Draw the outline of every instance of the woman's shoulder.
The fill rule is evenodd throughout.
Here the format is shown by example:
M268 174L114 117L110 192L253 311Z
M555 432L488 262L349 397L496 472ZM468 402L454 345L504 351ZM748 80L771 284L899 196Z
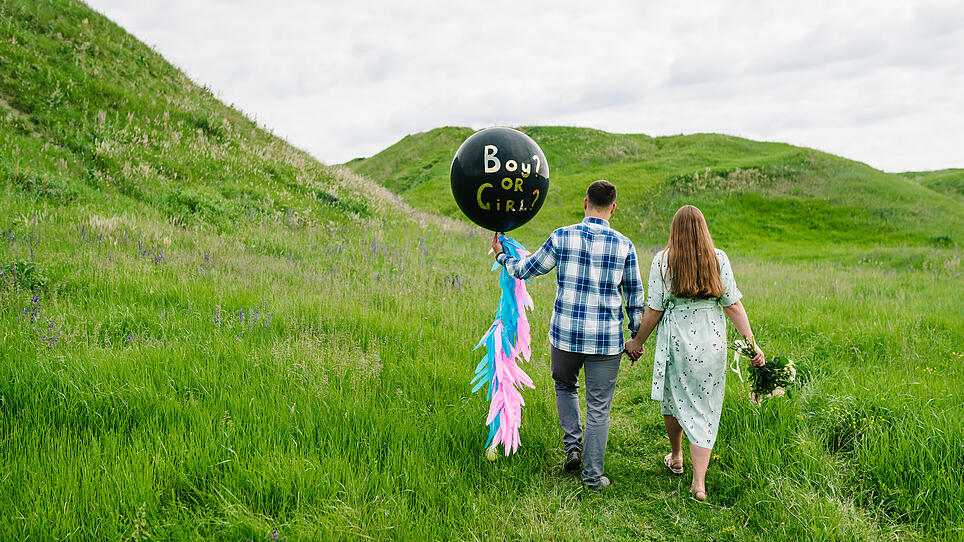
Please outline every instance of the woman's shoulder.
M668 265L668 258L666 257L667 249L662 249L655 254L652 261L652 267L657 267L661 265L665 266Z
M722 262L724 261L728 261L728 257L726 253L722 249L716 248L715 249L716 256L718 260L718 261Z

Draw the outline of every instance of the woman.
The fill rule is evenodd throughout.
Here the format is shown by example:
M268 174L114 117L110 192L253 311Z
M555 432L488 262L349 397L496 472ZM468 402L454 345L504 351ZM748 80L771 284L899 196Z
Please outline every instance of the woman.
M727 256L723 251L715 249L704 217L697 207L688 205L679 209L673 219L668 246L654 257L650 272L647 303L641 326L635 337L626 343L626 351L635 360L641 355L643 344L658 323L653 380L652 399L659 401L672 451L664 459L665 466L674 474L683 474L682 437L684 431L690 444L693 475L690 493L699 501L706 500L705 475L717 434L723 400L727 352L725 313L743 337L752 340L752 333ZM761 367L765 362L763 352L758 347L750 363Z

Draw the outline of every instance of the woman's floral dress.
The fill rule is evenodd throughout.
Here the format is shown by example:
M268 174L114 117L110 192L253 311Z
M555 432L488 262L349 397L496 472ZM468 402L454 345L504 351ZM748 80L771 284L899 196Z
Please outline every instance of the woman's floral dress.
M716 249L724 294L714 299L676 298L671 293L666 250L656 254L652 262L649 279L647 305L654 310L663 310L663 316L657 327L653 378L652 399L660 402L662 414L676 417L691 444L711 449L716 440L724 395L727 349L726 320L722 307L736 303L743 296L736 285L728 257L723 251Z

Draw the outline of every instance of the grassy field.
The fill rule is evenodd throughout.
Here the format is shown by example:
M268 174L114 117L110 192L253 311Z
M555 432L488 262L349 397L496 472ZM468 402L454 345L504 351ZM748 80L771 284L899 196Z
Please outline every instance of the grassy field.
M490 464L483 457L485 403L469 386L478 355L470 350L491 321L497 294L484 233L456 219L446 185L448 160L468 130L449 128L410 137L380 156L348 165L399 193L411 208L381 186L344 168L322 166L214 98L116 26L76 1L0 2L0 274L0 539L271 539L363 539L922 540L963 538L964 448L964 304L961 294L964 205L954 197L850 161L800 148L715 135L654 138L569 128L528 128L553 167L550 202L516 237L533 249L556 226L579 219L584 184L597 176L617 181L622 197L614 225L635 239L643 261L666 239L668 219L682 201L702 206L720 247L729 251L753 326L768 352L787 354L805 370L794 396L755 408L745 398L747 388L731 373L721 431L708 477L709 501L703 505L687 498L688 478L672 478L659 463L666 447L657 406L648 399L650 365L623 366L614 407L607 470L616 485L606 495L590 495L561 470L561 448L545 339L554 286L551 276L532 282L534 358L527 368L538 389L526 392L520 453Z

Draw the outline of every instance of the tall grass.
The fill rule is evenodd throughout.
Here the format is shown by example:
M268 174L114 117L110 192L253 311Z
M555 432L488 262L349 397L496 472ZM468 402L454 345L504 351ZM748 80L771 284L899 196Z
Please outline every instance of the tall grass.
M607 471L617 483L609 497L585 500L577 482L560 473L560 445L544 340L532 363L537 389L526 394L522 452L492 465L482 458L485 403L468 392L475 336L487 326L495 288L483 251L489 239L470 230L441 230L375 220L351 220L336 228L261 226L228 237L143 221L94 221L66 208L5 225L0 262L32 260L50 283L38 296L7 275L0 290L2 431L2 528L7 536L50 535L258 538L275 530L296 537L486 538L491 537L580 538L662 537L859 539L953 537L961 522L961 372L961 300L946 294L946 284L960 278L960 265L928 271L827 263L779 263L747 257L733 259L751 318L768 352L789 354L808 372L794 397L753 408L745 399L746 387L730 373L723 423L708 481L712 507L686 500L684 483L664 475L658 464L665 444L656 407L648 398L650 367L624 365L616 400ZM545 337L553 287L551 279L534 281L533 337ZM163 262L143 246L165 246ZM6 200L4 216L23 214Z
M380 158L351 164L397 190L423 211L417 213L367 179L319 164L221 103L111 22L74 0L0 1L0 304L0 539L270 539L375 539L812 540L961 539L962 397L961 204L955 199L851 162L798 148L714 135L660 138L557 127L527 129L545 149L553 166L552 203L515 235L532 248L554 227L578 219L585 181L606 176L620 184L620 207L613 224L634 239L644 260L665 237L669 217L684 200L704 207L719 245L729 251L757 335L769 353L789 355L801 368L801 386L791 396L752 408L740 380L729 374L723 424L709 476L709 505L686 499L688 478L671 478L659 462L667 447L657 406L648 399L651 371L645 362L621 369L606 468L615 485L609 494L592 497L561 469L561 449L545 340L554 287L551 277L532 282L535 391L527 391L520 453L490 464L482 457L487 406L468 386L478 355L470 349L491 321L496 292L485 233L427 214L455 209L440 181L464 129L450 128L401 144Z

